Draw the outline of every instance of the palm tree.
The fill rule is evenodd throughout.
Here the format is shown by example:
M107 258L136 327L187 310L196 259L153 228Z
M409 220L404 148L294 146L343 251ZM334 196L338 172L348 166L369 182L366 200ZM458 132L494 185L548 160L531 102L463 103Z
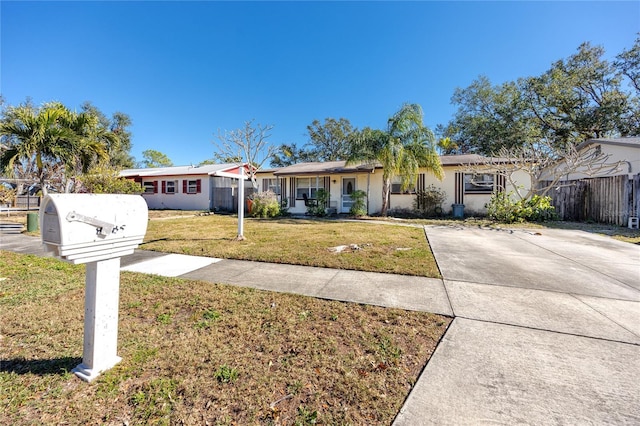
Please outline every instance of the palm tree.
M0 123L0 135L7 148L0 153L0 168L12 175L19 165L33 161L35 177L42 189L43 195L47 195L47 181L52 175L62 165L72 170L81 165L83 169L89 166L88 158L104 159L106 155L103 142L96 132L95 120L88 115L73 113L60 103L55 102L45 104L39 109L28 103L7 109Z
M424 126L422 108L417 104L406 104L388 120L387 130L383 131L365 128L354 141L352 153L347 164L378 161L383 166L383 179L381 215L386 216L389 204L390 191L392 179L397 176L401 177L401 189L405 190L412 184L416 182L420 167L429 170L440 180L445 176L435 146L435 138L431 130Z
M117 135L109 130L99 122L99 116L86 111L79 113L69 113L62 125L71 129L75 135L74 141L69 147L71 151L64 168L65 192L68 192L76 177L87 172L92 168L103 164L109 161L108 147L119 143Z

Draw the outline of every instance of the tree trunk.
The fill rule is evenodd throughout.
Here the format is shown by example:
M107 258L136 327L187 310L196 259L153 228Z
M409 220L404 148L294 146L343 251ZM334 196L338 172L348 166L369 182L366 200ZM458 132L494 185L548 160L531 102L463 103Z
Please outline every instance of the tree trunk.
M40 185L42 194L42 197L44 197L49 194L48 193L46 185L46 182L44 170L40 169L37 173L38 181Z
M38 179L39 182L41 187L42 197L44 197L48 194L46 186L45 178L45 174L44 167L41 155L39 152L36 155L36 171Z
M389 203L389 196L390 188L391 184L390 179L384 179L383 183L382 192L382 199L381 216L386 216L387 214L388 207Z

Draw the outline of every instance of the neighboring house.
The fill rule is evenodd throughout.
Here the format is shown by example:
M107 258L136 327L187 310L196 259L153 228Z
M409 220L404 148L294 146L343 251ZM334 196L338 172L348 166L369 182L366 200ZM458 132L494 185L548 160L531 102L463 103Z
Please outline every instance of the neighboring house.
M582 174L574 174L568 177L571 180L589 177L604 177L611 176L628 175L629 178L640 173L640 137L628 137L626 138L612 138L590 139L578 145L577 150L582 153L590 148L595 148L596 152L601 152L608 157L606 161L610 166L604 166L599 172L589 176ZM612 165L617 164L617 167Z
M564 175L561 182L549 192L560 219L583 221L588 220L625 226L632 223L640 214L640 137L628 137L626 138L611 138L589 139L578 146L577 151L585 156L592 154L604 154L602 162L581 167L579 172ZM560 161L553 170L559 175L566 166L564 161Z
M326 189L330 194L329 207L332 212L348 213L352 203L350 195L354 190L363 190L367 195L367 210L369 215L380 212L382 205L383 170L381 164L351 165L347 166L345 161L301 163L282 168L258 171L257 175L259 191L273 190L287 205L291 214L302 214L306 212L305 197L313 200L318 189ZM426 189L431 185L446 192L446 199L442 207L444 213L451 213L453 204L465 204L465 214L482 214L486 212L485 206L494 191L515 191L516 187L506 187L507 183L493 172L489 171L485 174L476 175L466 172L469 165L482 164L482 157L475 154L440 156L446 177L441 182L425 169L420 171L416 183L407 191L401 192L400 177L396 177L392 182L389 209L413 209L416 190ZM522 174L520 185L527 186L526 175Z
M189 166L131 169L121 171L120 175L139 183L143 190L142 195L145 199L150 209L203 210L219 210L232 211L237 210L237 204L236 195L238 180L228 176L238 174L241 166L234 164L219 164L217 165ZM245 187L252 184L245 181ZM244 165L246 171L248 166Z

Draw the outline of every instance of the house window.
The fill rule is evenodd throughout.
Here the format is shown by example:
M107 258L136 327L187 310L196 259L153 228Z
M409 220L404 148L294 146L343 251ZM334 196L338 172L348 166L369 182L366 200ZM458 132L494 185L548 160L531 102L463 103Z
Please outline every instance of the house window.
M201 179L197 179L195 180L183 180L183 193L188 194L197 194L201 192Z
M264 192L269 191L270 191L276 194L276 195L280 195L281 187L280 189L279 179L275 178L271 179L263 179L263 188L262 188Z
M411 184L403 191L402 190L402 176L394 176L391 181L391 193L397 194L406 193L414 193L415 191L415 185Z
M170 194L174 194L178 192L177 187L178 189L177 181L172 180L174 181L162 181L162 193Z
M465 193L492 193L494 188L495 175L491 174L464 174L464 189Z
M152 181L148 182L144 182L143 184L144 192L146 194L150 194L157 193L157 181Z
M316 198L316 193L318 189L323 188L323 184L324 180L315 178L296 178L296 199L304 199L304 195L306 194L308 198L312 199Z

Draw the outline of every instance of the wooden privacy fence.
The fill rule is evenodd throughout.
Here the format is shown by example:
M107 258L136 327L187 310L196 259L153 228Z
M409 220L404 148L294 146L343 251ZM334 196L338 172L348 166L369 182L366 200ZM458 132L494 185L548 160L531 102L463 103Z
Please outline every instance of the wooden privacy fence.
M591 221L626 226L630 216L638 216L640 209L640 173L631 178L626 175L583 179L572 181L570 185L552 189L548 194L552 198L552 202L560 220ZM548 184L542 181L542 185Z
M228 187L229 188L214 188L213 193L213 203L211 207L215 210L229 211L233 211L234 207L234 198L232 192L232 188Z
M216 210L220 210L230 212L237 212L238 206L238 198L236 194L234 194L234 189L230 187L218 187L213 189L213 200L212 209ZM252 188L245 188L245 197L248 197L256 191ZM247 211L247 206L245 201L245 211Z
M42 198L37 196L24 195L20 195L15 197L14 207L18 209L35 210L39 209L40 203Z

